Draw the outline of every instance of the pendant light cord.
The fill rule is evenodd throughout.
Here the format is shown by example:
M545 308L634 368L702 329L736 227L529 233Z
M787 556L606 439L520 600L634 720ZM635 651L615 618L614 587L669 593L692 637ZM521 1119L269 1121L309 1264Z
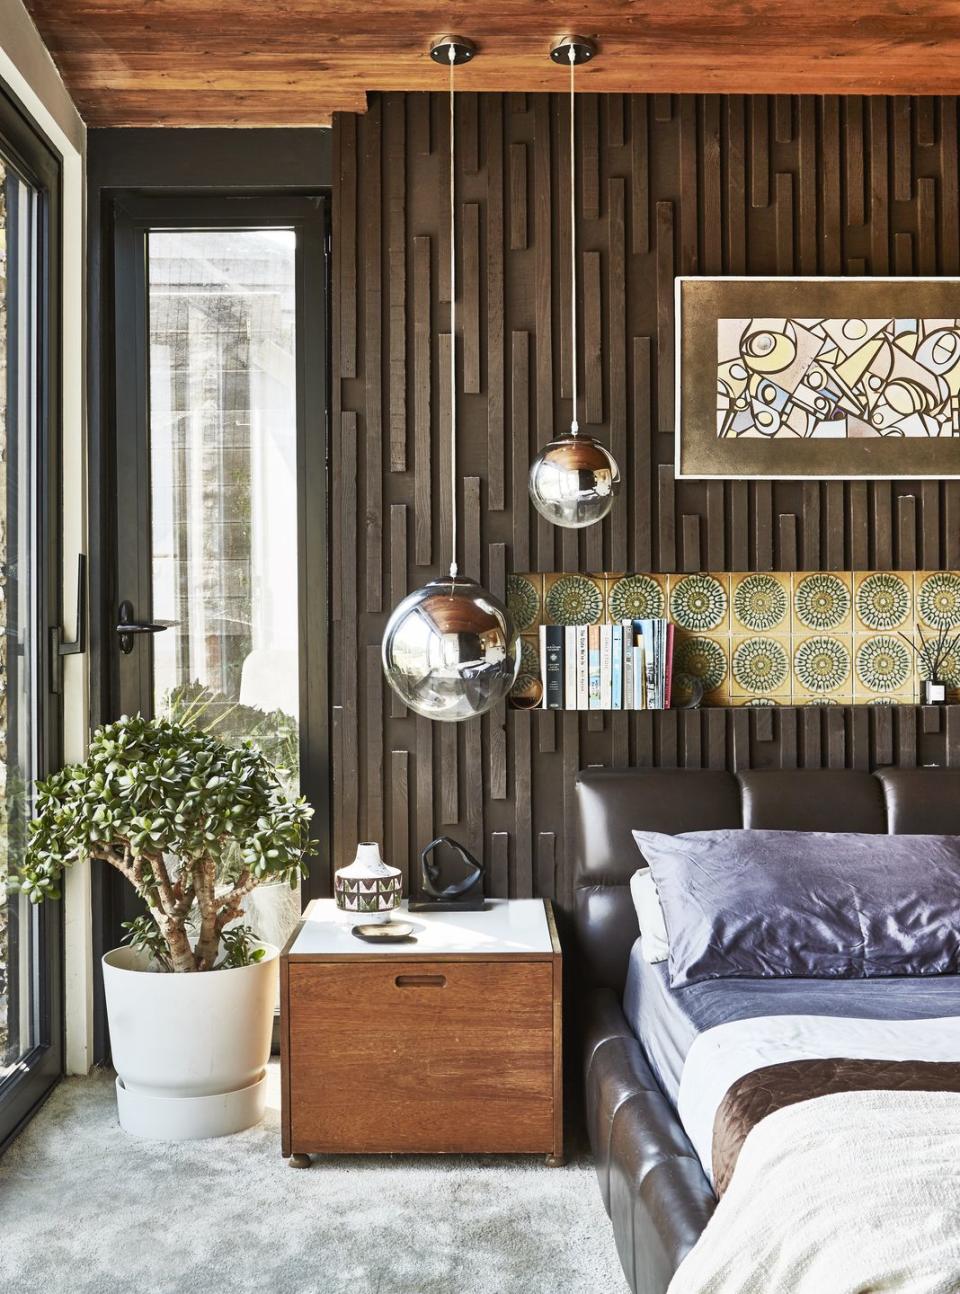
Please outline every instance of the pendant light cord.
M454 72L456 57L456 46L451 42L449 48L449 169L450 215L449 241L450 261L449 269L450 283L450 465L451 549L450 577L455 579L458 573L457 552L458 513L457 508L457 400L456 377L456 271L455 238L455 126Z
M575 122L575 80L576 48L572 41L569 46L570 86L569 94L570 138L570 235L571 257L571 352L572 408L571 434L575 436L579 434L578 411L577 335L576 217Z

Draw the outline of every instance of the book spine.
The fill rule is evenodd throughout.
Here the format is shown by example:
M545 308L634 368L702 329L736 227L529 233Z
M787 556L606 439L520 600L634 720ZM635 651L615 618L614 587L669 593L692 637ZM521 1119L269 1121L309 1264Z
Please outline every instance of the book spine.
M653 620L643 620L641 629L644 653L645 681L647 700L647 709L660 709L657 678L656 631Z
M608 623L600 624L600 708L607 710L612 709L612 625Z
M633 661L635 709L642 710L649 708L649 703L646 684L646 674L643 643L640 635L634 633Z
M612 632L611 709L616 710L623 710L623 630L621 624L613 624Z
M663 709L663 662L662 621L656 618L653 622L653 649L654 671L653 685L656 699L656 709Z
M569 624L565 627L564 644L564 668L565 674L564 703L565 709L577 709L577 627Z
M588 631L588 684L589 710L601 709L601 668L600 625L590 625Z
M547 709L563 709L564 670L563 664L564 648L564 626L546 626L545 658L546 691L545 704Z
M672 692L673 654L674 649L675 627L673 623L669 622L666 627L666 641L665 664L666 684L665 693L665 708L671 708Z
M586 626L577 626L577 710L587 710L589 705L589 674L588 651L588 631Z
M539 655L540 677L542 692L540 707L547 708L547 688L546 665L546 637L547 627L542 624L539 628Z
M621 623L623 658L623 709L630 710L635 709L634 696L633 648L632 621L626 620Z

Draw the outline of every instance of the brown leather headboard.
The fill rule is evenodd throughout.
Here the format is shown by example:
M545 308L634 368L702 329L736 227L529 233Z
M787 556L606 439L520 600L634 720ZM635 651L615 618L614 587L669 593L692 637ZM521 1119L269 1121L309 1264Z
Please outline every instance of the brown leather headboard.
M577 774L575 917L582 964L589 982L622 990L630 951L639 931L628 887L640 857L631 833L635 828L675 833L714 828L737 827L877 833L960 834L960 769L886 769L874 774L851 770L746 771L739 774L702 770L588 769Z

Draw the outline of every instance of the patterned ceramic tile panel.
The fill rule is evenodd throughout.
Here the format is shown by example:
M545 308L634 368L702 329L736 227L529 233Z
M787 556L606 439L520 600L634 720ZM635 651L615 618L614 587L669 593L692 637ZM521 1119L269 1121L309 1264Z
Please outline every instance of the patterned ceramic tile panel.
M538 573L508 575L506 586L506 599L507 607L513 619L514 626L521 634L535 632L541 621L543 594L543 575Z
M925 671L910 643L932 642L940 631L960 633L960 572L818 571L794 572L660 574L636 573L511 575L507 595L516 614L524 616L525 649L537 656L537 624L593 623L665 615L677 625L674 671L697 679L704 684L704 706L732 706L868 704L916 704ZM949 686L948 700L960 701L960 641L940 673Z
M634 574L621 576L607 576L606 581L606 618L613 622L629 619L660 618L666 613L667 575Z
M587 625L601 623L606 617L606 578L602 575L576 574L548 574L543 577L543 622L549 625L583 624Z

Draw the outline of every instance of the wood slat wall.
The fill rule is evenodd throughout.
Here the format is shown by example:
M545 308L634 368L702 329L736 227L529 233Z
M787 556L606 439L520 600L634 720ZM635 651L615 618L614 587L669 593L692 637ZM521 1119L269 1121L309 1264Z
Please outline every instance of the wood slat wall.
M882 568L960 567L960 482L674 482L673 291L677 274L959 274L958 100L840 97L580 96L578 208L583 420L614 447L624 470L625 487L609 520L582 533L557 531L532 513L525 488L529 460L571 412L566 321L569 229L565 101L550 95L462 95L458 102L459 285L463 336L458 352L462 537L460 563L501 597L508 571ZM332 444L334 867L350 859L358 839L383 839L385 856L412 870L420 848L442 829L485 858L495 895L547 895L568 908L572 889L572 781L583 765L793 768L960 762L960 708L833 708L576 715L497 709L480 720L450 727L415 718L388 691L377 666L377 648L391 607L449 563L445 371L449 373L445 96L397 93L375 98L367 115L334 118L334 366Z

